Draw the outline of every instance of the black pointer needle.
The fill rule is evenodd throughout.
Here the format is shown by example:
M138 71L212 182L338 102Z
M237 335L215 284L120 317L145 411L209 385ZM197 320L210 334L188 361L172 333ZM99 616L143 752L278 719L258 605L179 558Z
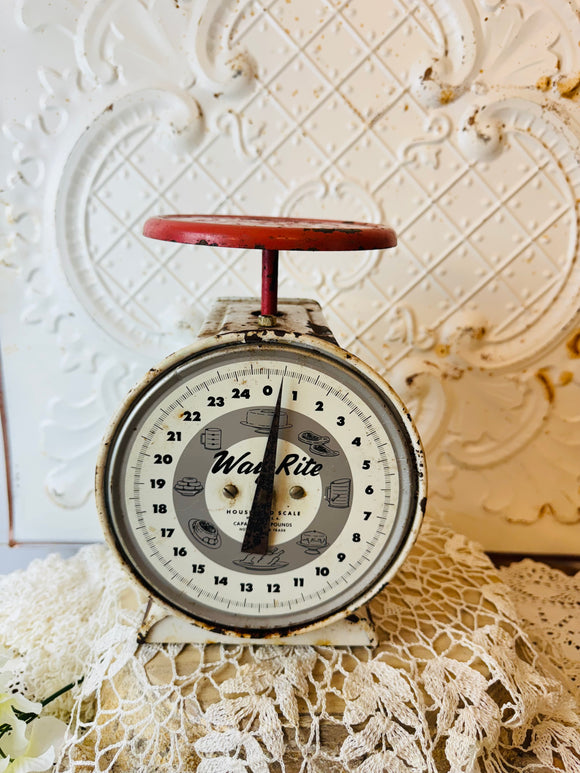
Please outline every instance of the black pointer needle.
M281 406L282 382L280 387L268 436L265 451L256 485L256 489L249 516L242 546L242 552L265 555L268 551L271 514L276 463L277 444L279 431Z

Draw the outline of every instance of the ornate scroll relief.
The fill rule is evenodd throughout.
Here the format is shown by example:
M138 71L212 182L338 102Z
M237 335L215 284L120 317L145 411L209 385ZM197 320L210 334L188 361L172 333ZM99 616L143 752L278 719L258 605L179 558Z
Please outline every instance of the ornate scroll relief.
M453 300L431 327L437 340L429 357L410 356L403 369L410 403L415 403L431 448L432 497L458 528L465 528L494 549L549 550L578 551L572 532L566 546L562 524L578 523L578 464L580 449L577 430L578 364L575 329L579 294L577 204L580 192L577 158L580 131L575 104L563 101L570 80L560 75L560 68L575 66L571 30L579 31L576 17L539 5L486 4L465 36L460 58L450 43L462 14L441 19L446 50L455 53L416 66L414 93L425 107L452 115L457 129L456 148L468 165L444 196L433 199L430 204L460 232L455 244L438 255L421 252L429 263L429 275ZM536 538L519 527L534 522ZM471 204L452 198L460 191L472 200ZM479 512L483 517L477 525L473 517ZM410 318L421 313L408 309Z
M143 88L119 95L77 141L63 169L57 197L57 240L69 282L87 310L102 327L123 345L166 353L178 330L198 326L203 314L192 320L192 301L199 298L205 283L197 281L200 273L188 248L152 243L141 236L142 223L151 214L181 210L212 211L223 205L226 191L197 165L212 127L231 136L239 154L249 156L241 140L239 121L230 126L225 113L210 103L208 88L215 104L219 96L224 104L248 90L252 73L251 59L223 44L223 7L204 14L202 4L187 12L188 47L177 42L174 15L165 12L165 38L155 29L156 47L152 54L138 35L152 32L157 17L151 8L147 14L141 4L133 17L117 4L102 2L83 15L76 40L83 42L82 54L75 48L81 70L98 84L143 81L143 71L135 69L137 54L149 64L151 81L160 83L159 68L164 56L169 58L169 71L163 66L166 83L156 88ZM138 19L142 26L135 31L128 28ZM221 263L218 253L213 259Z
M304 212L310 212L310 217L324 219L328 202L332 202L333 217L343 220L352 220L364 222L378 222L381 218L380 210L369 194L360 186L350 181L328 179L312 181L302 185L293 191L283 205L281 214L287 217L295 217ZM286 264L297 281L323 292L324 286L341 290L352 288L369 274L377 265L380 255L376 250L352 253L329 252L324 255L324 272L319 261L313 262L312 257L306 253L289 253Z
M95 0L81 5L22 0L12 7L37 46L41 92L37 111L8 132L14 163L8 194L14 252L7 260L25 267L25 320L39 322L59 364L54 394L65 393L74 414L83 404L83 392L101 388L96 375L102 354L143 368L187 340L215 296L257 294L258 272L244 251L193 250L142 239L142 220L156 212L223 212L359 219L388 223L398 231L399 247L383 254L286 256L282 263L282 294L318 296L340 342L389 376L417 417L429 456L431 499L462 530L504 550L575 550L568 523L577 520L578 434L575 430L580 351L575 333L578 290L576 202L580 197L577 163L576 80L563 74L580 71L580 24L567 2L460 0L409 3L405 0L272 0L268 2ZM63 491L69 456L56 440L67 426L42 394L43 411L30 433L41 425L52 469L29 473L39 491L47 477L52 498L73 504L76 497ZM72 448L89 448L85 434Z
M164 138L162 129L157 131L156 124L172 128L179 143L188 144L197 142L203 129L199 106L189 95L149 89L133 94L120 100L104 113L77 142L63 169L57 198L56 225L57 242L67 276L77 296L98 324L126 345L162 348L159 340L166 332L163 316L172 305L183 312L188 306L190 291L176 265L180 251L175 245L152 248L139 234L148 213L170 209L170 203L164 196L169 186L149 157ZM180 164L171 172L167 164L164 174L181 174ZM166 140L172 139L167 129Z
M86 3L79 12L62 2L49 6L36 0L24 0L14 6L17 23L33 36L43 32L37 41L39 93L37 112L3 128L12 149L13 168L8 172L9 235L4 265L14 267L8 278L20 296L20 319L33 328L15 343L22 345L30 337L51 362L29 416L16 405L7 405L16 431L10 441L19 476L14 479L15 539L95 539L100 535L90 498L96 451L105 426L131 382L158 358L189 341L215 294L207 290L214 282L226 294L239 293L246 271L241 271L236 282L230 258L213 252L201 267L187 251L141 239L141 227L147 215L170 211L227 211L228 179L221 179L215 156L227 167L230 157L240 168L251 167L255 160L250 132L231 106L253 87L252 61L229 42L222 16L232 14L228 4L204 10L203 4L178 4L103 1ZM18 395L12 384L26 378L27 363L17 356L5 360L10 395ZM68 521L61 508L87 511L88 519ZM22 513L42 514L43 524L39 530ZM227 153L210 155L217 137L227 147ZM31 438L36 438L36 456L30 452ZM57 504L51 528L50 524L51 504ZM25 449L18 438L28 438Z
M47 475L45 482L47 492L52 501L63 508L74 510L88 504L93 492L92 482L95 464L94 460L103 424L108 422L129 389L140 375L134 371L130 373L118 363L108 363L95 377L94 381L98 388L89 396L72 404L61 397L54 397L48 405L48 417L41 424L41 440L42 448L56 464Z

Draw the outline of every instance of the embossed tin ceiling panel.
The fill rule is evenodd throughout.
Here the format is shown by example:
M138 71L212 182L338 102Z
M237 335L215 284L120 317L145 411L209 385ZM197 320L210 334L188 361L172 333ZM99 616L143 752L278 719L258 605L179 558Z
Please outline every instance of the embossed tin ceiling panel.
M400 246L384 253L282 255L281 295L318 298L339 340L390 379L414 413L428 452L431 503L456 527L495 550L578 553L580 549L579 478L580 460L578 202L580 198L578 92L580 22L576 2L441 0L410 2L403 0L277 0L273 2L141 0L54 1L18 0L5 12L2 107L2 155L5 248L0 272L2 358L16 541L100 540L92 499L93 466L101 433L125 392L159 358L190 340L216 296L258 294L260 266L249 252L150 242L140 234L147 216L172 212L235 213L366 220L394 226Z

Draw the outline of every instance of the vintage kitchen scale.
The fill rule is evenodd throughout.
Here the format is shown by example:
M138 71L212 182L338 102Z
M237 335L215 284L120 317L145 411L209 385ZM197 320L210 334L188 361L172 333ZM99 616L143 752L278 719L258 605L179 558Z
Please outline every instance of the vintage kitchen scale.
M278 250L368 250L394 247L397 238L391 228L363 223L225 216L167 216L148 219L143 233L150 238L193 244L262 250L262 298L218 300L195 342L154 367L130 394L109 429L99 458L96 487L98 508L107 538L120 560L156 604L144 623L143 636L147 641L257 641L301 643L372 644L371 622L360 610L397 572L415 540L425 507L426 483L422 447L410 416L392 388L366 364L338 346L314 300L277 298Z

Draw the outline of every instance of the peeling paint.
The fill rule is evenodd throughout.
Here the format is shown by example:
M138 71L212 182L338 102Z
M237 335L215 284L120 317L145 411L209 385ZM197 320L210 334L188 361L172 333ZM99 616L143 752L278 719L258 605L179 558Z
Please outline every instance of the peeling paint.
M555 511L553 507L550 503L545 503L539 508L538 517L539 518L546 516L555 516Z
M435 348L435 353L440 357L447 357L450 353L450 346L447 344L439 343Z
M455 97L455 90L450 87L446 87L441 90L440 96L439 100L441 105L445 105L451 103Z
M548 369L542 368L537 371L535 375L541 384L544 390L547 399L549 403L553 403L555 399L555 388L552 380L549 374Z
M577 331L567 342L566 344L570 358L580 358L580 331Z
M580 73L579 73L569 77L565 77L558 81L556 85L559 92L562 97L568 99L577 99L580 95Z
M549 90L552 84L552 80L550 76L544 76L539 78L536 84L536 88L544 92Z

